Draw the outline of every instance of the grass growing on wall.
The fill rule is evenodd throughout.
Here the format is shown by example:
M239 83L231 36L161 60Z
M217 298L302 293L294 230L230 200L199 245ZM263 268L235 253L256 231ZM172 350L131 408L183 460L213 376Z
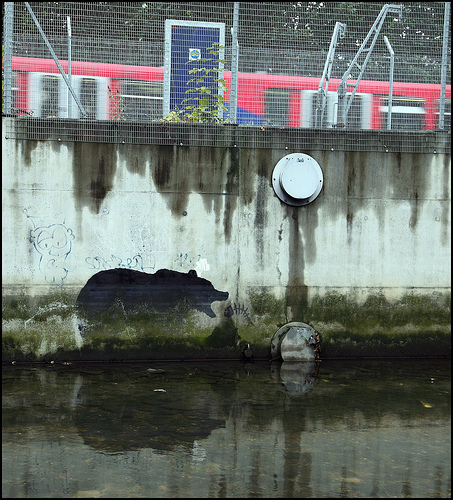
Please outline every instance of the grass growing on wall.
M370 295L361 306L351 298L336 292L329 293L322 297L316 297L307 305L302 318L289 317L286 299L276 299L270 292L262 291L250 293L250 308L247 317L218 318L215 327L198 327L196 312L175 310L173 314L158 314L146 312L130 318L117 311L109 311L90 322L86 332L80 330L81 319L75 306L75 295L61 293L49 296L26 299L15 297L3 300L3 322L2 337L4 362L19 360L27 361L54 360L190 359L202 357L213 358L239 358L241 346L248 341L252 344L256 357L265 358L270 355L270 343L277 330L286 323L293 321L308 323L322 335L322 358L365 356L426 356L449 355L451 347L451 318L450 295L406 295L391 304L382 294Z
M265 331L267 325L275 324L277 328L288 322L297 321L308 323L322 335L322 356L333 357L364 356L414 356L449 355L451 346L451 317L450 294L440 295L416 295L408 294L393 303L387 300L383 294L371 294L361 305L346 295L336 292L329 293L322 297L315 297L307 306L302 318L294 318L286 316L286 301L275 299L272 294L261 291L251 295L254 323L262 325L261 334ZM256 328L245 326L240 330L241 337L246 331L247 339L252 343L257 341L259 333ZM267 329L267 338L269 342L276 330L270 336Z

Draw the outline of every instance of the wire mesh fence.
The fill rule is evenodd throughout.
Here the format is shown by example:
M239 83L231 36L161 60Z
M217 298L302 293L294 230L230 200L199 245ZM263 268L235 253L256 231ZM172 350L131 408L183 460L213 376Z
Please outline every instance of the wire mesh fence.
M412 132L451 131L451 50L448 38L450 22L449 2L405 2L401 4L384 4L364 2L70 2L12 2L3 4L4 25L3 110L27 122L8 131L11 137L34 132L53 137L51 120L57 118L69 123L60 127L60 139L146 142L161 136L159 127L169 127L172 122L200 123L205 125L234 123L241 127L289 129L299 134L308 129L353 130L368 144L370 131L394 131L417 147L420 142ZM210 141L226 136L218 127L205 126L199 140ZM329 134L323 130L321 148L330 147ZM117 134L127 123L136 131L132 134ZM100 121L107 122L102 126L103 134L98 133Z

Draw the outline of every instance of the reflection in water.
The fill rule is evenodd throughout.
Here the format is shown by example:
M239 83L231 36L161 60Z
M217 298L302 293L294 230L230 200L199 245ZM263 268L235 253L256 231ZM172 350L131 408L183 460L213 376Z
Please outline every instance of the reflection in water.
M209 436L213 429L225 427L225 419L213 418L212 404L210 400L210 391L203 388L195 392L190 388L190 379L173 377L173 388L161 390L159 384L165 375L151 376L145 371L143 377L147 380L137 384L137 380L130 378L119 380L109 384L110 373L97 376L98 384L87 385L83 391L84 404L75 409L73 420L84 443L95 449L110 452L118 452L148 448L160 451L168 451L179 445L190 448L197 442ZM106 398L106 389L111 391Z
M413 361L297 362L270 363L200 362L175 363L3 366L3 497L270 497L443 497L451 495L451 439L450 360Z
M318 380L320 364L321 363L313 361L284 361L281 363L271 362L271 375L279 389L287 393L292 396L302 396L313 389Z

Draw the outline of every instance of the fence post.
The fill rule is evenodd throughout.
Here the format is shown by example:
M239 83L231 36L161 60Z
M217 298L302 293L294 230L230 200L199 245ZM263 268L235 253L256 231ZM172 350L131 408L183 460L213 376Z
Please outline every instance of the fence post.
M4 29L4 109L1 111L7 114L12 114L12 61L13 39L14 4L14 2L5 2Z
M67 86L69 90L73 96L84 118L88 117L80 101L70 83L59 62L57 57L41 27L28 2L24 2L26 7L30 14L40 34L48 48L59 70L61 75Z
M392 106L393 85L394 63L394 52L388 39L387 36L384 36L384 40L390 54L390 63L389 86L389 92L387 122L387 130L391 130Z
M67 20L68 42L68 80L71 87L72 85L71 61L72 58L71 53L71 29L70 16L67 16ZM72 118L72 97L70 92L68 90L68 118Z
M439 106L439 129L442 130L444 129L445 97L446 87L447 57L448 41L448 33L450 10L450 3L445 1L444 29L443 32L442 65L441 70L441 90Z
M235 2L234 5L233 21L232 40L231 86L230 93L230 119L231 123L237 123L237 103L238 81L238 67L239 51L239 47L237 39L238 33L239 11L239 2Z

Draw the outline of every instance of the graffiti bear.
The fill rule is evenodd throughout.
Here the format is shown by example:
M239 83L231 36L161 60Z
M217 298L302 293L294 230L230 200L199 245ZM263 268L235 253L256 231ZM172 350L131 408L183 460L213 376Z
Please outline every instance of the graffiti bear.
M213 301L225 301L228 297L229 293L216 290L208 280L198 277L196 271L192 270L187 273L183 273L166 269L162 269L152 274L125 268L117 268L98 272L89 279L78 295L76 303L81 308L89 315L93 316L109 309L112 305L119 304L125 314L129 314L140 308L159 313L171 310L181 304L205 313L212 318L216 316L211 306Z

